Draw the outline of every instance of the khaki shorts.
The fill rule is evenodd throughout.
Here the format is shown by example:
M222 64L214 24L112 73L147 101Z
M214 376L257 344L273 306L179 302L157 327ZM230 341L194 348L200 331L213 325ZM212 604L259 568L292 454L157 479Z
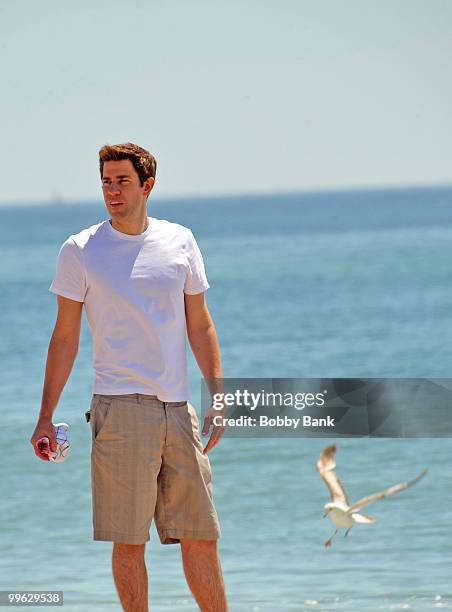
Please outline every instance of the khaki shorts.
M203 455L197 414L189 402L162 402L155 396L139 394L117 395L104 395L94 394L86 418L91 424L92 440L91 465L94 539L129 544L141 544L149 540L150 525L154 516L160 540L164 544L178 543L182 538L212 540L220 537L220 529L212 497L211 467L207 456Z

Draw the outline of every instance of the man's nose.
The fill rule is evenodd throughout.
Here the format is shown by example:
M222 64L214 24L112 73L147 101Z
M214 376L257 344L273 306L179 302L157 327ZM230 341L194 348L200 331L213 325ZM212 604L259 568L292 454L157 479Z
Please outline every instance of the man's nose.
M108 191L107 189L108 194L119 194L120 192L119 184L113 182L108 185Z

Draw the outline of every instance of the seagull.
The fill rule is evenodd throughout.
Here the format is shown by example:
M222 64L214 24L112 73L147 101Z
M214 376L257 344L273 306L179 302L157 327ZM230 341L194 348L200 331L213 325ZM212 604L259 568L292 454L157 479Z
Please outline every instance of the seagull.
M419 475L412 480L397 484L382 491L370 495L361 499L350 506L346 493L340 480L334 469L336 466L336 445L334 444L325 448L321 453L316 465L319 474L324 481L330 491L331 501L324 506L325 512L323 516L329 516L337 528L334 533L325 543L326 548L331 546L333 537L338 533L338 527L346 528L345 537L353 526L358 523L367 524L373 523L377 520L375 518L358 513L361 508L382 498L390 496L413 485L421 479L427 473L427 469L422 470Z

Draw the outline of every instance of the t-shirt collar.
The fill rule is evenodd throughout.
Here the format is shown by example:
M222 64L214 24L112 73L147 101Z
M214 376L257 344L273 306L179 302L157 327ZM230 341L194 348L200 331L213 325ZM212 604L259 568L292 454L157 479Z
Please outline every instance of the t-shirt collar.
M108 232L115 237L127 240L136 241L141 241L149 235L154 228L157 220L151 217L148 217L149 221L149 224L146 230L142 234L134 235L126 234L118 230L113 227L109 219L105 222Z

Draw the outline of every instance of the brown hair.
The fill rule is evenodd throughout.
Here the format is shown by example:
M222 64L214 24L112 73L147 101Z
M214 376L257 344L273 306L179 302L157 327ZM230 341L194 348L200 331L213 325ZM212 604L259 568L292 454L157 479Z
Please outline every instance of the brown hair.
M139 177L141 187L147 179L151 177L155 178L157 162L153 155L148 151L131 142L123 144L111 145L106 144L99 150L99 163L101 179L103 175L103 168L104 162L111 161L118 161L128 159L131 161Z

